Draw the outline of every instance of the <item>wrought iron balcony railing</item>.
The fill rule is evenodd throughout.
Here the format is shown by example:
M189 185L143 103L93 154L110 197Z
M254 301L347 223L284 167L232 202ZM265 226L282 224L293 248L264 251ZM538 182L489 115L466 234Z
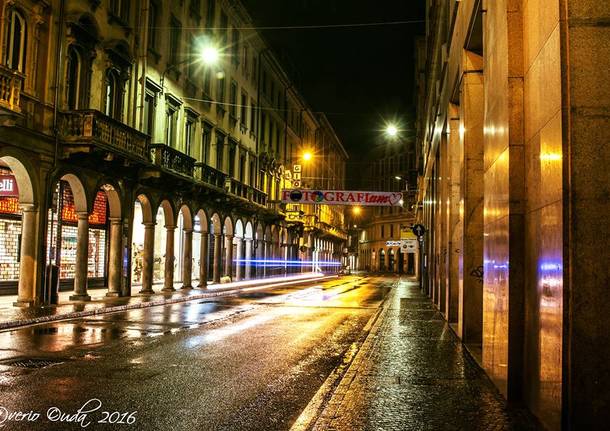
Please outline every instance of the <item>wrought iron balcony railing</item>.
M20 105L20 94L23 82L23 77L16 72L4 66L0 66L0 106L19 114L21 110Z
M60 133L64 145L81 147L85 145L94 148L98 148L106 151L119 153L130 158L148 161L149 155L150 137L96 110L79 110L61 113Z
M164 169L192 178L194 177L195 159L185 154L178 150L168 146L168 145L156 143L150 145L150 153L152 162L156 165Z
M195 163L196 173L196 179L213 186L220 188L224 188L227 175L224 173L204 163L199 162Z

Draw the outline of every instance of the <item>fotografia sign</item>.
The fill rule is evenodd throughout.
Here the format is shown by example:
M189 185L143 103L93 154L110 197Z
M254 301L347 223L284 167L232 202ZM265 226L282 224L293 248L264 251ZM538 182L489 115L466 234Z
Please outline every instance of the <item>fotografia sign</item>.
M5 197L18 197L18 189L16 180L13 175L0 175L0 196Z
M370 206L401 206L402 193L398 192L357 191L335 190L310 190L294 189L290 190L284 189L282 192L282 203L289 203L313 204L326 205L347 205Z

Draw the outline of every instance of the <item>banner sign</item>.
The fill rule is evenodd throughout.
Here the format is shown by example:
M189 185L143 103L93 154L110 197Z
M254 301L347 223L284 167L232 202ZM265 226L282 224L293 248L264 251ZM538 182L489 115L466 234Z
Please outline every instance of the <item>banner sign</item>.
M0 175L0 196L5 197L18 197L18 189L16 180L13 175Z
M282 192L282 203L289 203L313 204L326 205L347 205L370 206L402 206L402 194L398 192L355 191L331 190L304 190L298 189L288 190L284 189Z

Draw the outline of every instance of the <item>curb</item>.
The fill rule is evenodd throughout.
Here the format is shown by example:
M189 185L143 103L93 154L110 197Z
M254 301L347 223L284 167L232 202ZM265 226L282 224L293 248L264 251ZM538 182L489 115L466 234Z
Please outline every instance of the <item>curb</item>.
M362 363L364 355L369 356L371 351L371 345L378 332L384 317L388 310L386 296L377 310L362 329L366 337L342 373L339 369L342 365L334 369L291 427L289 431L303 431L318 430L325 431L332 428L328 426L350 385L355 378ZM343 361L349 355L349 351L344 357ZM340 393L340 399L336 399Z
M243 292L263 290L281 286L298 285L320 280L321 281L338 278L336 275L328 276L266 284L250 287L234 288L230 289L191 295L187 297L159 300L99 308L90 310L80 311L39 317L5 322L0 322L0 331L27 326L59 321L124 311L185 302L209 298L229 296Z

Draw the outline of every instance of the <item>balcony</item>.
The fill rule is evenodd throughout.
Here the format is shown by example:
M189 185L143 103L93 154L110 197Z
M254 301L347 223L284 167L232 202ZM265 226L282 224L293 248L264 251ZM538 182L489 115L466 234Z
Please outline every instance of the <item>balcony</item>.
M207 184L211 185L218 188L224 188L227 175L222 172L203 163L196 163L195 165L197 172L196 179L200 180Z
M23 82L23 77L16 72L3 66L0 66L0 108L4 108L12 113L20 113L20 94Z
M267 195L263 192L253 187L250 187L252 191L252 196L251 201L259 205L264 206L266 205Z
M163 169L188 177L192 178L194 177L195 159L185 154L180 151L166 145L157 143L157 144L150 144L150 154L152 162Z
M96 149L120 154L129 158L144 161L149 161L148 149L150 144L148 136L96 110L80 110L61 113L60 122L60 131L62 141L68 152L83 152L83 147L86 147L84 151L89 152Z

